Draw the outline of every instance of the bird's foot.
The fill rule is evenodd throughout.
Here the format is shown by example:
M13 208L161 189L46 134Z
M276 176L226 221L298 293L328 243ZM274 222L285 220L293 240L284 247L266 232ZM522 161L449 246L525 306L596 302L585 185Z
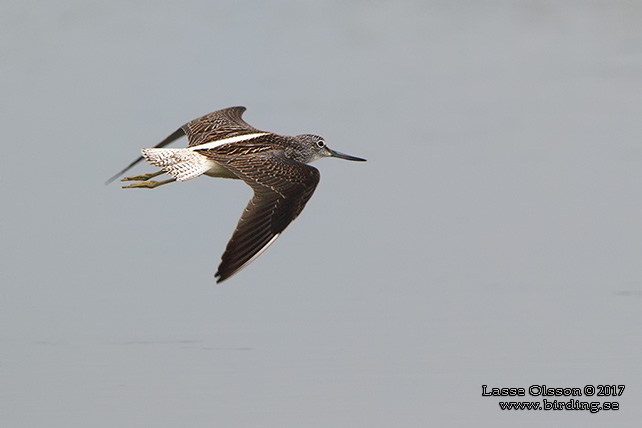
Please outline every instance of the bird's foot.
M172 178L172 179L156 182L158 181L142 181L125 186L121 187L124 189L129 188L145 188L150 189L155 188L162 185L170 183L175 181L176 180Z
M165 172L163 171L157 171L157 172L146 174L127 177L121 179L121 181L146 181L152 178L162 174Z

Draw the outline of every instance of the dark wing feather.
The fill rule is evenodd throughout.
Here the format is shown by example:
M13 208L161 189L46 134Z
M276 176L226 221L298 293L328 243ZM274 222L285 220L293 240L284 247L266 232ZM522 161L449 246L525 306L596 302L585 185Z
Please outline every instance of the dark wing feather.
M207 155L227 167L254 190L254 195L245 209L234 233L227 246L216 274L218 283L230 277L248 264L271 244L276 238L301 212L317 186L320 176L319 171L315 168L288 158L280 151L240 157L221 156L212 151Z
M246 123L241 117L246 108L241 106L237 106L224 109L208 114L192 121L182 127L188 138L190 147L195 146L222 139L251 133L262 132Z
M242 119L242 115L246 108L242 106L237 106L224 109L213 112L192 121L184 125L154 147L161 148L166 146L186 134L188 138L188 144L190 147L230 137L258 132L262 132L251 126ZM117 179L134 166L144 159L140 156L121 171L106 181L106 185Z

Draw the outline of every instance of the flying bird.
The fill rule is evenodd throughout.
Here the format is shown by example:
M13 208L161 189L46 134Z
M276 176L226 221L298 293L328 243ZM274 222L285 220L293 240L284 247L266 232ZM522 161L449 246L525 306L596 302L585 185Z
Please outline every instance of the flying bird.
M121 180L136 182L122 188L154 188L176 181L182 182L202 175L242 180L253 189L253 197L247 205L223 254L216 275L217 283L224 281L248 265L272 244L283 231L301 212L313 193L319 181L320 175L317 169L307 164L322 157L334 157L352 161L366 161L361 158L348 155L330 149L321 136L307 134L292 136L284 136L258 130L241 119L246 107L237 106L215 111L185 124L153 148L142 149L142 155L120 172L108 180L107 184L115 180L143 159L161 169L153 173L128 177ZM187 136L188 148L163 148L183 136ZM170 178L163 181L150 181L161 174L169 174Z

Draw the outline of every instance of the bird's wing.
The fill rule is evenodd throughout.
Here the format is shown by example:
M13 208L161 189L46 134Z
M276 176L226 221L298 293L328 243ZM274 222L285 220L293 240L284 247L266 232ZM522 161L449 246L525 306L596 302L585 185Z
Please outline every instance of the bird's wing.
M319 171L315 168L288 158L280 150L248 156L227 156L218 154L213 149L206 154L229 169L254 189L254 195L245 209L227 246L216 274L217 282L225 280L246 266L262 253L301 212L317 186L320 176Z
M241 117L246 108L242 106L237 106L224 109L213 112L192 121L184 125L154 147L155 148L160 148L164 147L185 135L188 137L188 145L191 147L227 138L260 132L262 132L246 123ZM140 156L121 171L106 181L106 185L117 179L134 166L144 159Z
M238 136L262 132L248 124L242 118L242 114L247 108L240 106L223 109L213 112L192 121L182 127L189 140L189 147L192 147L215 141Z

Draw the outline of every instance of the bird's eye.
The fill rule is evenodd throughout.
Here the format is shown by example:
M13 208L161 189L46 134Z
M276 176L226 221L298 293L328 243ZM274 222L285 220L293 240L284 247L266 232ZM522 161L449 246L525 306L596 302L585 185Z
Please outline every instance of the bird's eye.
M323 140L319 140L317 143L317 144L319 148L323 148L325 146L325 142Z

